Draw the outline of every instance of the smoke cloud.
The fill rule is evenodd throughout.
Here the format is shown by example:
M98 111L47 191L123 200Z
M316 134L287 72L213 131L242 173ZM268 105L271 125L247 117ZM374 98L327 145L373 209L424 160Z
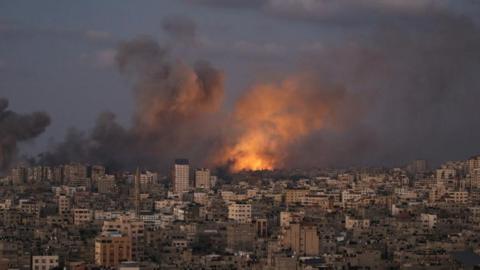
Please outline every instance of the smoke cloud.
M352 9L342 0L328 12L319 7L334 4L327 1L292 1L270 0L270 8L275 8L283 19L300 20L307 18L312 25L322 25L325 21L343 26L350 25L352 17L360 21L370 9L388 16L375 16L366 18L368 26L348 33L340 42L326 43L299 56L299 63L296 71L275 82L262 82L252 85L230 109L223 107L223 74L206 61L190 65L178 59L167 49L148 37L141 37L121 44L117 51L116 60L119 69L134 85L135 113L130 127L121 127L110 113L102 115L93 130L87 134L72 130L64 143L51 153L53 157L60 156L60 160L81 159L88 162L98 162L120 167L142 164L155 168L165 168L175 158L181 156L191 158L194 164L230 165L232 170L286 167L364 165L395 165L416 158L423 158L438 162L446 158L461 158L479 151L480 126L476 125L480 95L480 78L477 74L480 69L480 29L471 19L445 9L440 5L426 0L421 2L373 1L358 1L361 7ZM287 16L281 12L283 7L301 4ZM173 34L190 32L170 25L167 29ZM395 17L392 21L384 20L388 17Z
M7 169L16 156L18 143L27 141L32 139L43 133L45 129L50 123L50 118L45 112L36 112L29 114L19 114L7 109L9 104L7 99L3 98L0 98L0 171Z
M187 156L198 163L206 159L216 140L213 135L218 128L218 113L221 109L223 98L223 74L205 61L199 61L192 66L173 57L168 50L149 37L141 37L122 43L117 50L116 60L120 72L132 81L134 86L135 110L131 127L125 128L115 121L115 116L110 113L102 114L91 132L87 135L75 130L70 131L65 141L44 156L46 162L72 161L99 162L115 168L133 167L140 164L156 168L165 168L176 156Z
M355 120L354 115L360 117L362 103L360 99L356 99L354 93L349 93L342 87L326 84L310 74L303 74L287 79L278 85L274 83L257 85L246 92L236 105L233 117L234 132L228 136L231 140L219 156L218 164L230 163L234 171L246 169L266 169L281 168L287 166L286 162L290 155L292 145L304 140L308 135L316 131L327 129L332 130L340 130L350 122Z
M172 16L166 18L162 23L162 27L165 32L174 40L186 45L190 45L195 43L196 39L196 25L191 19L187 17L177 16Z

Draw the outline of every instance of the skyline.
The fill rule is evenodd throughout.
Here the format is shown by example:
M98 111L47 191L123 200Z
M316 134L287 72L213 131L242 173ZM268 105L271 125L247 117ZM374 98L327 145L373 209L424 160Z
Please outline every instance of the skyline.
M335 6L328 2L272 0L258 1L148 1L139 5L127 1L95 3L87 1L73 4L46 1L41 3L0 1L0 96L9 99L11 110L21 113L44 111L50 115L51 123L37 139L19 143L21 153L32 155L49 150L55 158L73 154L82 161L130 165L134 163L164 164L178 156L188 157L200 166L228 164L232 160L255 160L246 165L237 165L238 169L253 168L371 165L399 165L418 158L426 159L434 164L475 155L478 151L480 130L475 124L480 83L475 73L480 69L480 41L479 20L474 16L480 7L475 1L386 1L364 0L355 2L339 1ZM193 83L187 78L193 74L211 83L212 99L203 99L203 94L185 103L190 110L182 110L175 95L168 95L168 89L191 96L204 90L203 86L176 86ZM161 68L173 68L177 74L164 81L143 75ZM172 107L154 108L153 102L164 102L181 109L170 111ZM141 67L127 61L144 61ZM257 116L242 111L259 111ZM78 131L67 133L70 127ZM124 137L110 137L119 133Z

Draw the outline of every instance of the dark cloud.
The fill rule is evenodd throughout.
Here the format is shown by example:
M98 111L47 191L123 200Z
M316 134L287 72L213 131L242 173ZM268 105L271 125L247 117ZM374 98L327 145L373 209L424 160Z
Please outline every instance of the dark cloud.
M45 113L41 112L37 112L30 114L19 114L12 111L8 110L8 100L0 97L0 170L5 170L9 166L16 156L18 143L30 140L36 137L45 131L45 129L50 123L50 117Z
M268 0L183 0L189 3L199 4L203 4L213 6L219 7L238 8L247 8L258 7L262 7L266 4Z

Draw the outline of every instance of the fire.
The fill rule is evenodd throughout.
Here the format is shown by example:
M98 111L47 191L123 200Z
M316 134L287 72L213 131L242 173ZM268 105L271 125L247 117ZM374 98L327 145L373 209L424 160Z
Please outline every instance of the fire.
M271 169L281 167L284 163L290 146L298 140L314 131L322 128L327 123L326 119L335 106L337 100L342 97L342 91L333 91L321 89L313 85L303 76L288 79L279 84L264 84L253 87L237 102L233 116L235 124L233 141L224 148L219 155L218 163L232 162L232 171Z

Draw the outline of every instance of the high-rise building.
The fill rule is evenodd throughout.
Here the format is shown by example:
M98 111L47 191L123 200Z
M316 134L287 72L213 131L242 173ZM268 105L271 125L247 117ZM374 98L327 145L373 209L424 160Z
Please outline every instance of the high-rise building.
M27 180L28 172L26 168L24 167L16 167L11 170L11 179L13 184L16 185L20 185L26 182Z
M110 231L106 232L103 232L101 236L97 237L95 240L95 263L100 266L107 267L111 267L116 268L123 261L128 261L132 260L131 246L131 242L129 237L118 232L114 231Z
M205 168L200 168L195 170L195 187L197 188L201 188L210 189L211 185L210 178L210 170Z
M173 189L174 193L181 193L185 192L189 190L189 163L188 159L176 159L175 162L173 170Z
M140 194L140 171L137 167L137 169L134 181L134 198L135 212L137 216L138 218L140 214L141 203Z

